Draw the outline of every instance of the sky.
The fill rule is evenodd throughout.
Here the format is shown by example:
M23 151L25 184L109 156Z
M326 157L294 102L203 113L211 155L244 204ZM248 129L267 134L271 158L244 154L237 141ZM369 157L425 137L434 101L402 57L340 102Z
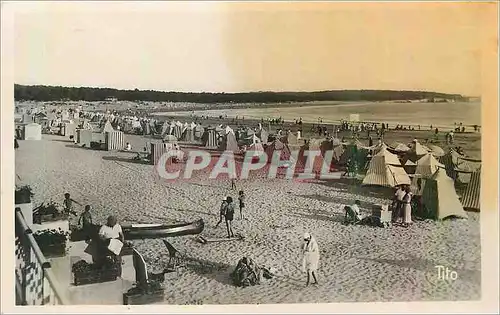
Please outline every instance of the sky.
M479 96L481 92L481 57L484 52L484 36L487 25L484 16L491 6L487 4L455 3L339 3L327 2L305 3L278 2L272 3L200 2L140 3L135 2L73 3L33 2L7 3L14 15L14 82L20 84L109 87L124 89L142 89L195 92L288 91L306 91L351 89L425 90Z

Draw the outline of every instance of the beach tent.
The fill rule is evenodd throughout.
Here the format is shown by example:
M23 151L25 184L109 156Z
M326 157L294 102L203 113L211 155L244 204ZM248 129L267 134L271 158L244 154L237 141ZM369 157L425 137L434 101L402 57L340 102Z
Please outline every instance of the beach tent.
M108 119L101 130L102 133L110 132L114 131L114 130L109 120Z
M212 149L216 149L218 146L219 140L219 136L215 129L211 128L207 128L204 132L202 138L203 145L207 148Z
M298 139L296 135L295 135L290 131L289 131L286 136L282 137L281 141L289 146L298 146L300 145Z
M168 134L169 134L170 128L170 124L166 121L165 121L162 126L161 135L162 137Z
M406 152L410 150L410 147L405 144L398 142L393 142L390 146L391 149L397 152Z
M29 123L31 124L24 125L23 132L23 140L41 140L42 130L41 125L36 123Z
M259 156L265 153L263 145L259 142L257 142L252 144L248 147L247 152L251 152L253 156Z
M431 153L427 153L427 154L423 156L416 162L416 166L415 173L423 177L431 177L436 171L439 167L443 167L444 169L444 165L437 160ZM407 161L405 165L409 162L411 162L412 161Z
M481 175L481 168L472 173L471 178L464 193L462 197L462 204L465 209L469 210L473 210L480 211L480 197Z
M193 126L191 125L187 125L183 131L182 137L181 138L182 140L187 142L191 142L195 141L195 130Z
M205 130L203 126L201 125L197 125L194 129L194 135L196 140L201 140L203 136Z
M257 134L257 135L261 140L262 144L266 145L268 142L268 136L269 136L268 132L264 129L260 129L260 130Z
M415 174L416 172L417 163L414 162L410 160L407 160L402 163L403 165L403 167L408 174Z
M426 146L430 151L429 152L436 157L440 157L444 155L446 155L445 154L444 150L440 147L435 145L430 144Z
M173 135L165 135L163 138L164 141L170 143L174 143L178 141L178 139Z
M257 143L261 143L261 140L254 134L250 136L245 139L245 143L249 144L250 145L256 144Z
M471 178L471 174L481 168L481 160L469 158L451 149L449 152L440 158L440 163L444 164L447 174L452 178L458 183L463 184L469 183Z
M232 130L226 134L222 139L219 146L219 150L224 151L238 152L239 150L238 146L234 132L232 132Z
M268 145L265 151L268 157L268 163L272 162L273 155L274 155L276 151L281 151L280 154L280 160L289 160L291 155L289 147L278 139L277 139Z
M427 154L430 151L426 148L415 139L409 146L410 150L407 151L406 158L411 160L415 162L423 156Z
M429 218L441 220L452 216L456 217L467 218L467 215L463 207L455 190L454 181L448 176L443 168L438 168L436 172L430 178L425 181L425 186L422 195L422 203L428 214Z
M410 185L411 181L408 175L403 168L397 156L391 153L387 149L383 149L374 156L369 163L367 173L363 180L362 185L369 185L389 187L393 187L404 184Z

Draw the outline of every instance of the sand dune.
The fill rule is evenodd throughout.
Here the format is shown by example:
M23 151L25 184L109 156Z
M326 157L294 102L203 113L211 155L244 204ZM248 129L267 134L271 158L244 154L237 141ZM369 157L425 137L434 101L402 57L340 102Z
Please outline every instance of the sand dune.
M238 181L236 185L247 193L246 220L234 220L234 230L246 237L244 241L202 245L194 241L194 237L180 237L169 240L177 249L189 257L188 264L177 279L167 280L165 302L173 304L333 302L361 301L465 300L480 299L480 247L479 214L469 213L469 220L437 222L419 220L410 228L393 227L385 229L366 226L345 226L341 224L344 204L360 199L364 210L368 211L373 204L389 202L378 195L371 195L346 183L300 182L276 179L277 180L258 179ZM222 198L228 195L236 196L227 180L213 181L198 179L166 183L158 180L152 166L128 162L131 153L95 151L75 147L62 137L44 135L42 141L20 141L20 148L16 150L16 165L17 183L30 184L35 193L34 202L38 203L52 199L61 201L65 192L71 193L73 199L93 206L94 221L103 222L108 215L115 214L121 222L147 223L187 221L203 218L207 224L203 235L225 237L225 226L214 227L218 219L218 209ZM228 275L242 256L250 256L259 264L276 269L278 276L257 286L243 289L232 286ZM305 275L300 272L300 251L301 239L304 231L310 231L317 239L321 252L319 286L305 287ZM168 253L159 239L133 242L150 265L161 270L168 262ZM459 277L455 282L437 280L436 265L443 265L457 271ZM138 136L126 136L135 149L142 150L144 139Z

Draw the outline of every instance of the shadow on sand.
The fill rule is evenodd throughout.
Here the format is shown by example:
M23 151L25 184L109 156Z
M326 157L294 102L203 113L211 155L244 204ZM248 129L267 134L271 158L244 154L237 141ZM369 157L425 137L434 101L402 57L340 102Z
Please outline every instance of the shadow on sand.
M66 139L52 139L49 141L58 142L73 143L74 143L74 141L68 138ZM61 137L63 137L62 135Z
M103 160L119 162L123 162L135 164L149 165L150 164L149 161L138 160L131 158L122 157L112 156L103 156L102 158Z
M190 257L185 255L184 259L187 269L199 275L218 282L225 285L229 285L234 286L229 274L233 271L233 266L227 264L214 262L198 258Z

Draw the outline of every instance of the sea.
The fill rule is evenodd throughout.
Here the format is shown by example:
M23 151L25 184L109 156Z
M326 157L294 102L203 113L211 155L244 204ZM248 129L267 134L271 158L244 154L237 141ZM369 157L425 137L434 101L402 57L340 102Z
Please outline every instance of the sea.
M450 129L461 123L465 126L481 125L481 103L477 102L407 103L385 102L376 102L328 103L322 102L317 104L313 103L298 103L284 107L261 107L202 110L154 113L163 116L184 116L189 115L217 117L223 115L231 118L235 117L253 119L282 118L288 121L293 121L301 118L305 122L317 123L320 119L323 123L337 123L341 120L350 120L352 114L359 115L359 121L383 123L389 123L391 127L396 125L413 126L419 126L423 129L431 126L446 129Z

